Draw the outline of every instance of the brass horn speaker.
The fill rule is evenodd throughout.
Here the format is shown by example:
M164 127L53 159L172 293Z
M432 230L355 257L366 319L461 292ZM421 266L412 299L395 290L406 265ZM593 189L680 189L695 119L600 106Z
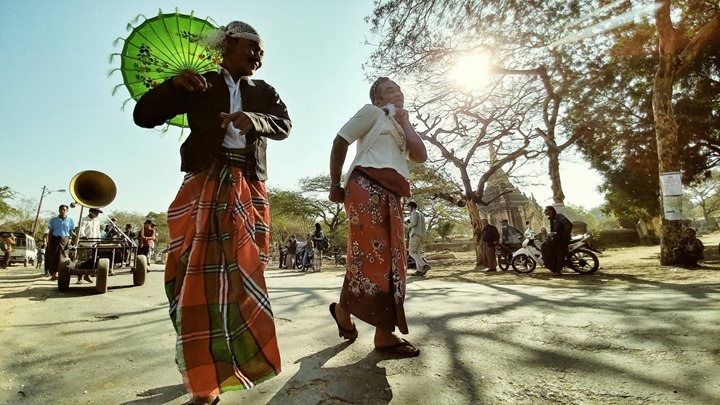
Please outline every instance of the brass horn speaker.
M77 173L72 179L69 187L71 195L76 202L88 208L101 208L110 204L115 198L117 193L117 189L113 180L108 176L100 171L88 170Z

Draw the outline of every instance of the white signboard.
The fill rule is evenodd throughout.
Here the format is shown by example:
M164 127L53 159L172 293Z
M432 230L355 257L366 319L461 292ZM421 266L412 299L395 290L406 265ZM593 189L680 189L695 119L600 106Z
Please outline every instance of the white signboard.
M661 182L661 187L663 192L663 196L675 196L683 194L682 187L681 176L681 172L666 172L661 174L660 178Z
M683 220L682 211L682 196L675 196L663 196L663 207L664 215L665 219L670 220Z

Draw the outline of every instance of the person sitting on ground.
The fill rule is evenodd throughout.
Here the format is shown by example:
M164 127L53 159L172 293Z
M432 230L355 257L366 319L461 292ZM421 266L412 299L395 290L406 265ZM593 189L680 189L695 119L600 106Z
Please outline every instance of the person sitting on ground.
M683 230L683 237L681 238L677 247L673 249L673 253L676 263L684 267L698 267L698 261L704 259L703 252L705 248L703 244L696 236L695 228L689 227Z

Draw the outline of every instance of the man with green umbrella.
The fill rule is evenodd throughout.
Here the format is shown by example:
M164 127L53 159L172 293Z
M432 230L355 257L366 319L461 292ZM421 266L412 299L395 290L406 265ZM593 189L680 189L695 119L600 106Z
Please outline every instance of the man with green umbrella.
M281 365L273 317L263 274L269 259L269 205L265 186L267 139L282 140L288 137L291 125L287 109L274 88L265 82L250 78L262 65L264 50L263 42L256 30L246 23L234 21L204 39L205 46L222 52L223 60L217 71L200 74L185 70L143 95L134 111L135 123L141 127L152 128L179 114L187 113L191 133L181 147L181 170L187 173L179 192L168 210L168 223L171 242L165 273L166 290L170 304L170 314L177 333L177 358L186 388L195 404L218 403L220 392L249 388L278 374Z

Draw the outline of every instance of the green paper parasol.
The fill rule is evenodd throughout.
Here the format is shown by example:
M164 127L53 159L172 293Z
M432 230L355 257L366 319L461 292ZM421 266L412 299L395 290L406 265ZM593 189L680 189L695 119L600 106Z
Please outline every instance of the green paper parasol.
M132 30L127 38L117 38L115 45L121 40L125 40L121 54L112 54L110 58L111 64L115 56L120 56L120 68L114 69L109 73L120 70L124 83L114 87L113 96L122 85L126 87L132 99L137 101L143 94L184 70L189 69L200 74L216 69L222 58L218 52L209 50L197 42L200 37L207 34L216 28L210 18L198 19L193 14L187 15L177 12L164 15L160 9L158 16L148 19L140 14L132 23L128 24L128 31ZM184 128L188 127L186 115L179 115L168 121L168 124ZM123 108L129 99L123 103ZM142 20L139 25L133 26Z

